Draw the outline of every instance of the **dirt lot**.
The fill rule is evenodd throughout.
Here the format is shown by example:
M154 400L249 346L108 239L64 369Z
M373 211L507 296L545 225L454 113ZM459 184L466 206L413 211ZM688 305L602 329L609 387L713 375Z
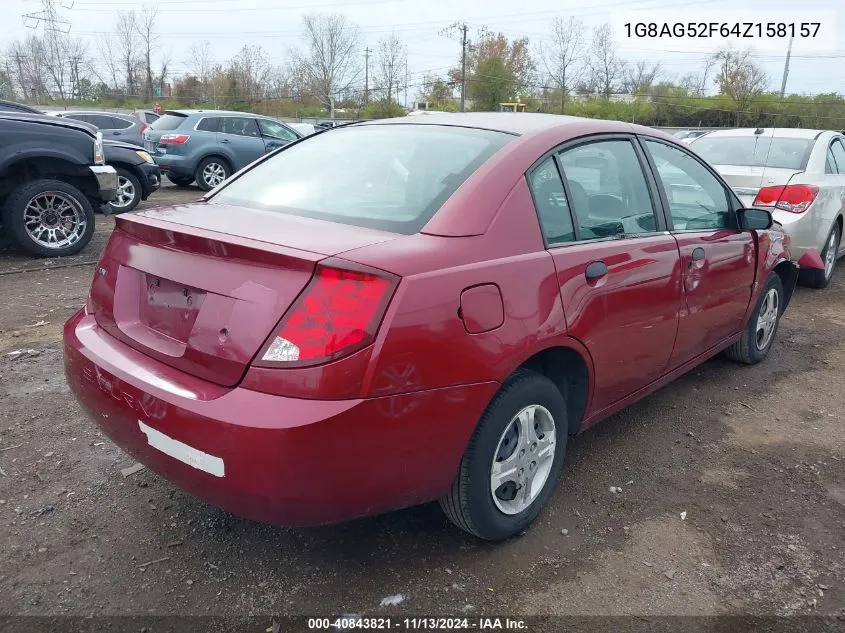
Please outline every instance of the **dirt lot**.
M60 332L63 321L84 301L94 264L114 222L99 215L95 241L81 255L65 261L39 261L0 252L0 543L0 614L58 615L275 614L577 614L594 615L845 614L845 265L840 265L834 284L823 293L799 289L784 319L770 359L751 369L716 359L571 443L565 475L541 520L520 538L495 546L480 543L449 526L435 504L342 525L309 530L285 530L241 520L195 500L145 470L124 478L120 471L133 463L85 418L66 387L61 368ZM156 204L183 202L200 195L167 187L149 202ZM402 594L399 606L380 606L383 598ZM6 353L21 349L26 353L14 360Z

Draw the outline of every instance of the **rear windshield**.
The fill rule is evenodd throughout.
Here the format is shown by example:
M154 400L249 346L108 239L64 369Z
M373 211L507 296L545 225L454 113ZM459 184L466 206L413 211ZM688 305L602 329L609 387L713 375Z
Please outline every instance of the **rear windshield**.
M168 131L177 129L187 118L187 115L172 113L166 113L152 123L151 129L162 131Z
M814 143L813 139L794 138L783 138L758 135L754 136L705 136L696 140L692 147L712 165L752 166L804 170Z
M212 198L212 202L236 205L406 234L417 233L464 181L494 153L515 137L501 132L446 126L397 124L339 128L308 137L233 180Z

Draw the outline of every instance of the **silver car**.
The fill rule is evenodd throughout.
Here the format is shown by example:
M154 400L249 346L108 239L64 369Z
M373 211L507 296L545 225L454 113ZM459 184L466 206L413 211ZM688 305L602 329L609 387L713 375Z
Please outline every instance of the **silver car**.
M690 147L715 167L732 187L745 205L769 209L790 236L793 256L819 266L802 268L800 279L805 286L825 288L831 279L837 259L845 253L842 246L843 220L845 213L845 137L841 132L787 128L750 128L714 131L690 142ZM812 256L815 251L821 255L821 263Z

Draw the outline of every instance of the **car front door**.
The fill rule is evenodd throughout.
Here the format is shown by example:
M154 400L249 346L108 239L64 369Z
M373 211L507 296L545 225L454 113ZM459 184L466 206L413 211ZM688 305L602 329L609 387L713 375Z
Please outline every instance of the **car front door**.
M264 155L265 151L264 141L260 134L258 126L255 119L250 117L232 117L222 117L220 132L218 134L218 142L224 152L232 162L234 170L237 171Z
M726 341L729 337L742 331L755 277L756 248L752 232L740 230L733 200L728 190L710 168L690 152L660 140L645 138L643 143L659 182L670 231L678 243L682 266L685 307L680 316L677 340L670 365L673 369Z
M594 368L594 389L588 415L601 412L664 375L672 352L682 300L678 249L675 240L665 232L655 185L648 178L642 153L633 138L615 136L567 145L544 161L528 175L546 242L556 267L569 334L583 343L590 353Z
M300 135L280 122L268 119L258 119L258 123L261 134L264 140L265 150L268 153L286 145L298 139Z

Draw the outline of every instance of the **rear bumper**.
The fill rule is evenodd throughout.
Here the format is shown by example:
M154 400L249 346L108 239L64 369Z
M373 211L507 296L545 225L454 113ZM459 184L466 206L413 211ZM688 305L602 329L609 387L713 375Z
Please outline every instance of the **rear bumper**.
M819 214L815 213L811 210L805 213L798 214L777 210L773 212L774 219L779 222L790 238L790 249L793 259L798 260L808 251L812 249L819 251L823 249L830 230L829 224L825 224Z
M436 499L449 489L474 426L498 386L492 382L380 398L331 401L306 400L269 395L240 388L224 388L190 376L153 360L101 331L93 317L80 311L65 324L65 371L69 385L91 417L120 447L158 474L197 497L237 515L278 525L309 526L379 513Z
M176 176L180 178L193 178L197 167L197 161L188 156L184 156L164 154L157 154L152 156L162 172Z

